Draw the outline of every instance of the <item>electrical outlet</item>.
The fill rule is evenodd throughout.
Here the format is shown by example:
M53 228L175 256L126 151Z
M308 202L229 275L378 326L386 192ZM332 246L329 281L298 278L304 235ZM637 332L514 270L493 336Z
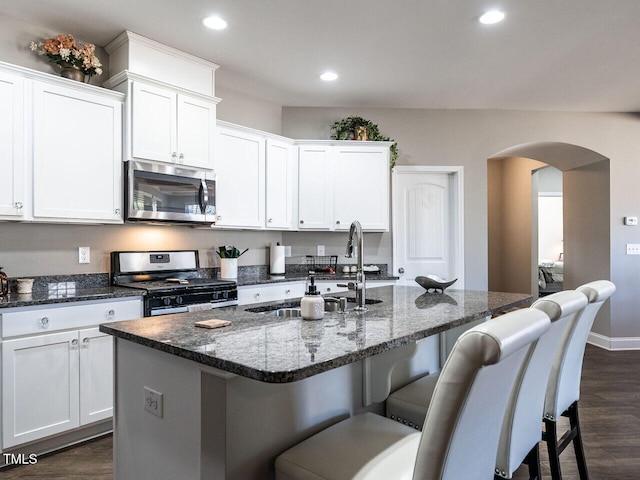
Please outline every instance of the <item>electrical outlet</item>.
M144 386L144 409L149 412L161 418L163 417L163 394Z
M640 244L626 244L626 254L629 255L640 255Z
M629 226L634 226L638 225L638 217L637 217L627 216L629 217L624 217L624 225Z
M291 246L286 246L284 247L285 257L291 257Z
M325 254L325 246L323 245L317 245L317 256L324 256Z
M89 264L90 262L90 247L86 246L88 247L78 247L78 263L81 264Z

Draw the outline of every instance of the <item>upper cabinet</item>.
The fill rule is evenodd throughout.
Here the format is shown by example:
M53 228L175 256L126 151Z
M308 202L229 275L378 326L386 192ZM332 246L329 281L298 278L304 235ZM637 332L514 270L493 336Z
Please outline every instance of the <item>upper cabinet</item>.
M248 128L224 122L218 122L217 139L217 151L215 164L216 182L216 227L233 228L288 230L295 229L296 215L297 159L293 142L286 139Z
M176 164L205 169L213 169L216 123L216 106L219 101L217 98L190 92L127 72L123 72L109 79L106 85L127 94L127 113L125 119L125 156L127 160L138 159Z
M303 230L325 230L334 231L349 230L351 223L355 220L359 220L364 230L371 231L389 231L390 142L332 141L334 142L299 142L299 216L298 229Z
M0 217L8 217L21 220L25 213L25 158L24 154L25 140L24 117L24 77L0 70L0 104L2 108L2 115L0 115L0 172Z
M74 91L66 87L35 81L33 85L33 218L38 220L74 219L107 223L122 223L122 206L121 117L122 103L118 100L86 92ZM73 132L61 133L65 126L72 126Z
M0 168L3 173L0 177L0 220L27 220L47 222L96 223L122 223L122 150L121 146L123 95L96 87L0 62L0 102L3 114L0 119Z

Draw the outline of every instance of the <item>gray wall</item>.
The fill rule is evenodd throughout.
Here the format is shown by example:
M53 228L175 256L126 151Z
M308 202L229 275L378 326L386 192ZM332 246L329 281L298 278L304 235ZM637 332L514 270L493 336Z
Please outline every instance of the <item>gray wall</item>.
M640 275L636 274L640 266L640 257L625 256L625 243L640 243L640 227L624 227L621 218L626 215L640 215L640 207L635 179L640 178L640 118L635 114L459 110L325 108L284 107L282 134L297 138L329 138L331 123L349 115L360 115L378 124L382 133L397 140L400 152L399 165L460 165L464 167L465 189L465 275L467 288L487 289L488 257L487 159L509 147L534 142L563 142L588 148L610 159L610 226L601 234L610 238L610 278L619 287L611 303L611 337L640 337L640 324L637 313L640 309ZM589 257L584 256L579 261L590 262Z

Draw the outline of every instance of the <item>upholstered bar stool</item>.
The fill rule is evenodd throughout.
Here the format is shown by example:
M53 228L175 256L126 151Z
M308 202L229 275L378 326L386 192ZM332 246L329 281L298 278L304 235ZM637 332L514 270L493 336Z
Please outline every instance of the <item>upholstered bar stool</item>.
M611 281L599 280L584 285L575 289L587 297L589 303L562 341L561 347L554 360L547 387L544 412L545 431L542 438L546 442L549 456L552 480L562 479L559 456L572 441L574 448L581 480L588 480L588 473L583 449L578 412L578 405L583 358L587 339L595 318L602 305L615 291L616 287ZM570 427L560 440L557 439L557 420L561 416L569 417ZM532 305L532 308L538 308L548 313L548 308L543 308L545 297Z
M563 291L545 297L537 302L539 309L547 313L551 321L551 328L532 347L523 364L519 377L516 382L504 416L496 461L496 479L505 478L510 479L523 462L528 466L530 480L541 480L539 449L538 445L542 438L541 423L544 407L546 389L553 361L564 337L583 312L588 302L584 294L574 291Z
M532 343L549 329L550 323L548 316L540 311L525 308L488 321L462 334L454 346L436 384L422 433L391 420L371 413L356 416L333 425L286 451L275 459L276 479L281 480L331 479L386 480L418 479L425 480L459 480L463 479L486 480L492 479L501 424L494 420L502 416L515 380Z

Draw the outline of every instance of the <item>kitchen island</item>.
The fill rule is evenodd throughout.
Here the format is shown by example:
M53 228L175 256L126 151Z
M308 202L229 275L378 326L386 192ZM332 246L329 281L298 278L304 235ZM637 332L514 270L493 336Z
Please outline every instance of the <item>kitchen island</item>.
M299 318L278 318L268 310L276 303L251 306L265 308L265 313L247 312L243 306L104 324L99 329L116 337L115 354L116 407L114 433L114 474L116 479L140 478L247 479L273 478L273 462L277 454L316 432L348 416L365 411L383 412L383 402L390 390L440 367L441 340L437 334L482 320L495 313L521 305L532 299L529 295L478 291L449 290L442 294L427 294L421 287L391 286L367 289L367 299L381 301L370 306L367 312L328 313L323 321L304 321ZM231 321L230 325L217 329L205 329L194 326L194 322L212 318Z

